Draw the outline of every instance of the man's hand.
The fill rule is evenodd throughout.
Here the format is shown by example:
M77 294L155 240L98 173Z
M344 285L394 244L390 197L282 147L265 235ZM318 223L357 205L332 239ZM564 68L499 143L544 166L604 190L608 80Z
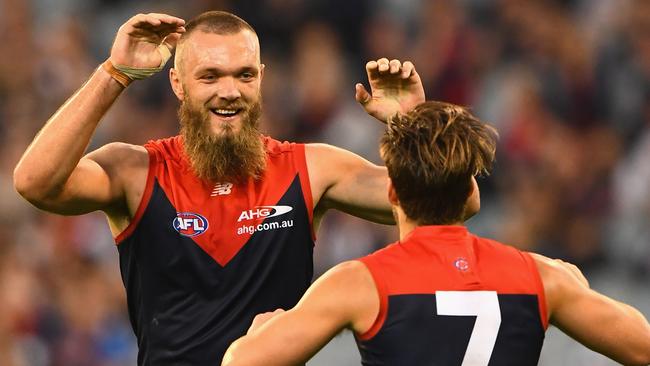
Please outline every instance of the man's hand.
M388 118L398 113L406 113L425 100L424 89L420 78L411 62L407 61L402 64L399 60L394 59L389 62L385 57L376 61L371 61L366 64L366 68L371 90L370 94L361 83L356 84L356 91L355 98L364 108L366 112L386 124Z
M165 14L151 13L148 14L139 14L133 17L120 27L117 33L111 52L110 60L115 65L119 65L136 68L155 68L160 66L163 60L162 56L158 49L160 45L166 46L171 53L181 35L185 30L184 26L185 20Z
M255 316L252 323L247 332L247 334L249 334L253 332L271 319L278 315L279 315L285 312L283 309L276 309L275 311L271 312L261 313Z

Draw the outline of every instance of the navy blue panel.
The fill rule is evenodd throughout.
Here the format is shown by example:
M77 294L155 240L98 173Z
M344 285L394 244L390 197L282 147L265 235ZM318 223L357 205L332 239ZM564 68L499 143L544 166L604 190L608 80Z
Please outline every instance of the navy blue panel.
M476 318L472 316L441 316L437 314L435 294L418 294L416 295L399 295L389 296L387 318L382 328L375 337L367 341L357 341L363 365L461 365ZM544 331L540 319L536 295L498 295L501 314L501 323L489 365L522 366L537 365L544 337Z
M156 181L151 199L139 224L132 235L119 244L120 263L123 282L126 288L129 313L139 346L138 365L218 365L230 343L245 333L256 313L282 308L287 309L293 307L310 284L313 273L312 255L313 247L307 209L304 202L299 179L297 175L288 190L277 204L292 206L294 210L279 218L269 218L265 222L292 217L294 225L290 228L256 232L230 262L223 268L190 238L178 234L171 224L178 213Z

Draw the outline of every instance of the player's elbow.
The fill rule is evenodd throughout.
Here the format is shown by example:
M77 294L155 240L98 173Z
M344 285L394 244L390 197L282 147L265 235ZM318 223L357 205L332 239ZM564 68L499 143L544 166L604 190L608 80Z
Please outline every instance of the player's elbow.
M54 189L35 177L29 170L19 164L14 170L13 175L13 181L14 189L25 199L39 208L46 204L48 197L51 196Z
M38 186L36 183L34 178L27 169L23 168L20 163L14 170L13 175L13 180L14 188L21 196L30 201L37 198L39 194Z

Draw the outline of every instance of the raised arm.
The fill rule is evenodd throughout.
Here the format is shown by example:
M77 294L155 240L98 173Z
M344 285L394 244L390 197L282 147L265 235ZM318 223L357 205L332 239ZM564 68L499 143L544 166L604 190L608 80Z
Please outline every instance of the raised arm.
M388 177L386 168L372 163L353 153L324 144L309 144L306 150L306 155L314 200L317 204L314 212L317 221L328 208L334 208L377 223L395 224L387 194ZM385 123L387 119L398 113L406 113L426 99L420 78L411 62L405 61L383 59L367 62L366 69L372 94L367 91L362 84L356 84L356 100L363 106L367 113Z
M545 288L550 322L568 335L589 348L606 356L620 363L628 365L650 365L650 326L644 316L636 309L626 304L616 301L589 288L588 282L576 266L559 260L554 260L538 255L534 255Z
M140 14L130 19L119 29L106 67L99 67L90 78L47 122L27 149L14 171L14 184L17 191L24 197L39 208L61 214L80 214L96 210L118 210L126 204L123 182L118 178L118 174L130 174L128 167L140 165L147 152L143 149L124 144L111 144L97 151L82 157L99 122L124 89L125 79L120 84L107 70L112 69L108 65L118 65L135 68L154 68L161 65L163 56L157 47L164 42L171 50L183 29L184 20L161 14Z
M348 328L360 333L367 331L374 321L379 310L379 297L371 275L362 262L352 261L340 264L330 270L316 281L305 294L295 308L285 312L280 311L258 315L246 335L233 343L226 352L222 365L235 366L269 366L294 365L306 362L331 339L343 329Z

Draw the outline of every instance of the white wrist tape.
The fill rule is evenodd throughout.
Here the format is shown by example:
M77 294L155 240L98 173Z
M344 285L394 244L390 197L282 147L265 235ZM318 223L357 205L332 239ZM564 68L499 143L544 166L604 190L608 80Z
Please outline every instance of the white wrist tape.
M116 69L125 75L132 80L138 80L147 78L158 72L162 70L167 62L171 58L171 53L167 45L164 43L159 45L157 49L161 56L161 62L158 67L150 68L143 68L133 67L122 65L114 65L115 69Z

